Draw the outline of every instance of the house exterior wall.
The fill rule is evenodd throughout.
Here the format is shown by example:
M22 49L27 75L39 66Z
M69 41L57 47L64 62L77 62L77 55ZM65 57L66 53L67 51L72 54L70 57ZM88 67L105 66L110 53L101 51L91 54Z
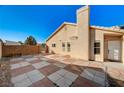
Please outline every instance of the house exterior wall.
M49 48L49 52L53 51L55 53L65 55L70 55L72 57L78 58L86 60L94 60L102 62L104 62L105 58L106 60L108 55L107 53L108 49L107 49L108 44L106 39L105 41L105 35L111 36L112 35L114 36L113 39L117 40L117 37L115 36L122 36L123 34L123 31L113 31L109 28L106 29L102 28L99 29L95 27L90 27L89 24L89 8L90 7L86 6L82 8L81 7L78 11L77 9L77 25L72 25L66 24L62 27L59 30L56 34L49 39L46 43L47 44ZM94 54L94 43L97 41L101 42L100 43L100 54ZM122 49L122 60L124 63L124 37L123 35ZM69 52L67 52L67 42L70 42L71 46L71 51ZM65 43L65 51L63 51L62 47L62 43ZM69 39L74 36L77 36L77 39ZM55 43L56 45L56 47L52 47L52 43ZM108 37L109 40L112 38Z
M106 60L107 56L107 49L106 51L107 47L107 41L105 39L105 35L106 35L110 36L108 37L109 41L111 39L116 40L118 39L121 40L117 37L115 36L120 36L124 34L120 33L112 32L106 30L96 29L91 29L90 31L91 35L91 39L90 44L91 44L90 51L91 49L90 56L91 58L89 59L103 62L105 58ZM95 41L99 41L100 43L100 54L94 54L94 45ZM111 36L112 34L113 36L114 37L110 38Z
M79 50L80 48L80 51L78 51L78 55L80 59L81 58L85 60L89 60L89 8L90 7L86 6L82 8L81 7L78 11L77 9L77 24L78 38L79 36L77 43L78 43L77 46Z
M124 34L122 37L122 61L124 65Z
M60 29L58 30L61 30L57 32L53 37L49 39L46 43L49 48L49 52L57 53L59 54L70 55L72 57L78 58L86 60L89 60L89 8L90 7L86 6L82 8L81 7L78 11L77 9L77 25L75 26L70 25L66 25ZM71 51L69 52L67 52L67 43L68 41L71 45ZM65 51L62 51L62 43L65 42ZM74 40L70 39L71 37L75 36L73 37L77 36L77 39L72 39ZM55 43L56 45L56 47L52 47L52 43Z
M90 42L89 40L90 44L90 54L89 52L90 56L90 60L95 60L94 49L95 36L95 30L91 29L90 30Z
M104 32L99 30L95 30L95 41L100 41L100 54L96 54L95 56L95 60L98 61L104 61Z
M76 43L75 40L71 40L71 37L76 35L77 34L76 31L77 30L76 26L72 25L64 25L64 27L62 27L58 33L55 34L57 35L55 35L48 41L46 43L49 48L49 52L51 53L51 52L59 54L68 55L75 56L77 48L76 46L75 48ZM68 41L71 45L71 50L69 53L67 50L67 43ZM65 51L63 51L62 43L65 43ZM52 47L53 42L54 43L56 44L56 47Z

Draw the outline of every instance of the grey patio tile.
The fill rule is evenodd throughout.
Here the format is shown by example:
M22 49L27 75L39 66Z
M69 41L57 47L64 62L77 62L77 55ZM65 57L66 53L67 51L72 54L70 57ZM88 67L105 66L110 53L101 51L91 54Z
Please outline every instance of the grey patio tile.
M89 71L86 69L85 71L84 69L84 74L85 72L88 76L93 77L95 76L95 73L91 71Z
M93 74L97 73L95 72L97 71L89 68L88 68L84 71L87 71Z
M45 61L41 61L43 65L48 65L51 64Z
M87 79L92 80L93 80L93 77L91 77L87 74L85 73L81 73L81 75L79 75Z
M12 64L11 67L12 70L15 69L19 68L30 65L30 63L26 62L22 62L20 63Z
M29 62L37 60L39 58L29 58L25 59L27 62Z
M18 68L22 67L21 66L20 63L16 63L18 64L12 64L11 66L11 70Z
M54 63L54 65L56 65L58 67L62 68L66 67L66 64L60 63Z
M103 86L105 86L105 79L101 78L102 77L95 76L93 80L95 82Z
M22 62L20 63L21 67L22 67L30 65L30 63L26 62Z
M21 81L14 84L15 87L27 87L33 84L32 83L28 78L22 80Z
M62 69L48 76L49 79L57 85L61 87L67 87L71 85L75 80L78 76L79 75L73 74L73 73L68 71L64 69Z
M93 80L93 79L95 75L95 74L89 71L85 70L81 73L80 77L81 76L87 79L92 80Z
M42 66L41 62L39 63L32 64L32 66L33 66L37 69L41 68Z
M45 76L41 73L39 72L41 71L35 70L31 71L27 73L26 73L28 77L32 82L33 83L38 82L36 81L42 80Z
M9 60L11 61L9 62L17 61L21 61L25 59L23 58L13 58Z
M36 75L41 73L38 71L38 70L34 70L26 73L29 77L30 76Z
M50 65L50 63L44 61L42 62L41 62L33 64L31 65L33 66L37 69L43 68L44 67Z
M64 77L70 79L71 81L75 81L77 78L79 76L71 72L67 72Z
M62 78L64 77L61 78L55 82L59 87L70 87L68 86L72 84L72 81L66 78Z
M27 74L22 74L15 77L12 77L11 81L13 82L11 83L17 83L22 81L23 80L29 78L25 75Z
M48 79L49 79L53 82L55 83L56 81L62 77L63 76L58 75L60 74L54 73L50 75L49 74Z
M68 74L68 71L64 69L62 69L54 73L60 74L58 75L64 76L67 72Z
M105 79L105 72L96 71L95 76L101 77L101 78Z
M50 59L46 58L39 58L44 61L48 61Z

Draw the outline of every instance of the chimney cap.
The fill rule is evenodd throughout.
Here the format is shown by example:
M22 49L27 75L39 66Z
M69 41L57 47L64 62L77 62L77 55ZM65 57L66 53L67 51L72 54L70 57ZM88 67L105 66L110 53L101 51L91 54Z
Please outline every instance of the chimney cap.
M79 13L88 9L89 9L89 6L87 5L85 6L84 6L78 9L77 12L78 13Z

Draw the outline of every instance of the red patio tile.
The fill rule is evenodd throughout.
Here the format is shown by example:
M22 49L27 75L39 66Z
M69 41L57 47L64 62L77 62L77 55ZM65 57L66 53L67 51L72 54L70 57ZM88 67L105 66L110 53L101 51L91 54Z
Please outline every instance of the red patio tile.
M72 87L99 87L102 86L94 82L79 76L73 84Z
M59 70L60 68L54 65L50 65L48 66L47 66L43 68L39 69L40 72L47 76Z
M11 71L11 76L14 77L21 74L31 71L35 69L33 66L29 65L30 66L24 66L26 67L19 68L12 70Z
M10 65L20 63L24 61L13 61L9 63L12 64Z
M29 63L33 64L41 62L41 60L39 59L37 60L32 61Z
M53 82L46 78L43 79L31 85L30 87L55 87L55 84L54 86Z
M80 75L83 70L83 67L78 66L74 65L69 65L64 68L65 69L73 73Z
M54 64L55 63L56 63L60 62L52 59L48 60L47 62Z

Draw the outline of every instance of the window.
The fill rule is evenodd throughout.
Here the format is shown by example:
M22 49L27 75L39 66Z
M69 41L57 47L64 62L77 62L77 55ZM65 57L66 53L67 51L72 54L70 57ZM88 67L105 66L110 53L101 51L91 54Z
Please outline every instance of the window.
M56 47L56 44L54 43L53 42L52 47Z
M70 52L71 51L70 47L71 47L70 43L68 41L67 46L67 51Z
M62 50L65 51L65 43L62 43Z
M94 54L100 54L100 41L96 41L94 44Z

